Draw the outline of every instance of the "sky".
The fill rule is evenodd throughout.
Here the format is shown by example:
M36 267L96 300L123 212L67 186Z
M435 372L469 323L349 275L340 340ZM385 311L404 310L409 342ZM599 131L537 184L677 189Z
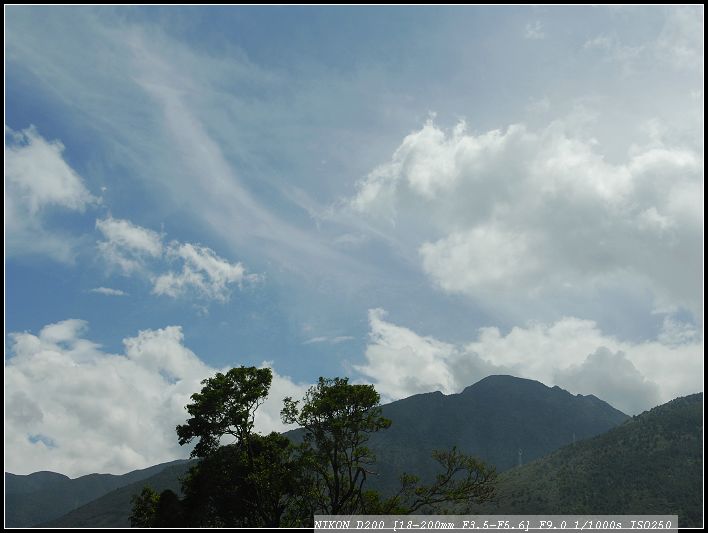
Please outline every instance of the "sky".
M271 394L256 416L260 431L283 430L279 415L283 396L299 397L319 377L347 376L355 383L373 383L385 402L436 389L450 395L491 374L510 374L598 397L630 415L703 388L703 7L96 7L5 7L5 470L18 474L50 469L73 477L94 472L121 473L189 455L177 442L174 427L186 420L185 406L204 378L237 365L269 366L274 372Z

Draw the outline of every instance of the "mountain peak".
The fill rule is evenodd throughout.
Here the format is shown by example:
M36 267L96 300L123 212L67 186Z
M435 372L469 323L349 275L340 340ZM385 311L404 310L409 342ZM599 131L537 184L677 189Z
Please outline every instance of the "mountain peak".
M462 393L463 394L478 390L485 390L494 387L501 387L505 388L509 387L520 388L518 387L529 388L531 387L548 389L548 387L542 383L535 380L508 375L490 375L465 388Z

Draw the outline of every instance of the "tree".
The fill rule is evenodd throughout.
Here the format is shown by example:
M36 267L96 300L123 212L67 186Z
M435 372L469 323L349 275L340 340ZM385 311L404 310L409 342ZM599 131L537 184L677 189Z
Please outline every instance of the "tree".
M285 424L295 423L305 430L301 451L305 463L311 471L311 482L309 486L312 511L324 514L352 514L363 510L362 488L375 461L375 455L366 445L370 434L389 427L392 422L381 415L380 396L371 385L351 385L346 378L327 379L320 377L318 383L307 391L300 408L300 402L285 398L281 416Z
M169 490L159 496L147 487L133 502L132 525L145 527L186 525L200 527L251 527L312 526L313 514L386 514L447 511L446 506L485 501L493 494L494 470L454 448L447 452L435 452L434 456L443 469L431 484L425 485L414 475L403 474L399 493L385 499L375 492L366 490L366 480L373 471L376 458L367 445L371 435L390 426L391 421L382 416L380 396L372 385L351 385L347 378L319 378L318 383L309 389L301 401L285 398L281 416L285 424L298 424L302 429L302 443L296 446L287 436L274 433L264 436L254 431L254 415L267 396L272 379L270 368L238 367L203 381L201 391L192 395L186 408L191 417L186 424L176 426L180 445L198 440L190 455L201 458L182 482L183 500ZM231 444L219 445L225 435L235 437Z
M159 495L152 488L145 486L141 491L140 495L136 495L131 498L132 510L130 517L129 516L131 527L153 527L153 523L156 512Z
M201 391L191 396L192 402L186 408L191 417L185 425L176 426L180 445L199 439L190 455L202 458L183 482L185 517L192 525L211 527L253 527L281 525L284 519L295 522L297 514L290 504L296 501L296 477L300 471L298 458L289 439L276 433L265 436L253 432L255 413L267 396L273 374L269 368L239 367L205 380ZM225 435L234 436L234 442L225 446L218 446Z
M203 386L202 391L191 396L192 402L185 407L191 416L186 425L179 425L176 429L180 445L186 444L198 437L198 442L191 453L191 457L205 457L218 449L221 437L228 435L235 437L237 443L243 444L249 449L249 441L253 428L255 413L266 397L272 381L272 373L269 368L241 367L230 369L226 374L218 373L213 377L202 381Z
M221 447L192 468L183 482L184 499L183 504L188 525L194 527L272 527L301 525L306 517L300 512L299 495L301 491L301 462L292 443L287 437L274 432L266 436L255 434L251 436L251 458L243 447L236 444Z
M161 493L157 501L152 527L160 527L177 528L184 525L183 506L178 496L171 490L167 489Z
M451 505L458 510L466 511L470 504L478 504L492 499L495 492L496 471L475 458L465 454L453 447L450 451L433 451L433 457L439 464L442 470L430 485L421 484L418 475L404 474L400 477L401 487L397 494L383 501L374 492L367 495L367 514L412 514L418 512L429 514L445 514L452 510L446 506Z

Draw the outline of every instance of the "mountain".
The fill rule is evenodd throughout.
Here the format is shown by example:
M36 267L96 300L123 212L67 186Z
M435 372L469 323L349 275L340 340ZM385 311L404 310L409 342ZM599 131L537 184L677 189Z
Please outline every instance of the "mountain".
M130 527L129 517L132 509L131 497L140 493L145 486L149 486L159 493L169 489L181 495L180 479L189 469L194 461L181 461L163 469L158 473L146 479L135 482L112 491L56 519L42 523L39 527L74 527L99 528Z
M460 394L445 395L439 392L417 395L382 406L384 415L393 421L390 428L371 437L370 445L377 455L377 475L369 478L369 487L389 492L397 488L399 475L405 471L430 479L437 469L430 453L435 449L448 449L455 445L463 451L476 455L504 470L517 464L519 447L526 462L540 457L576 439L590 437L606 431L626 421L629 417L593 396L575 396L557 387L551 388L535 381L507 376L490 376L467 388ZM177 478L187 469L186 465L178 465L153 477L109 493L56 520L43 525L59 527L119 527L127 525L131 507L129 498L147 484L159 491L169 488L176 491L180 487ZM296 431L287 433L294 440L300 439L303 433Z
M370 477L370 486L387 493L398 487L398 478L402 471L419 474L423 479L432 479L438 467L431 457L433 449L449 449L454 446L466 453L477 456L501 471L518 465L520 449L522 461L529 462L576 440L598 435L626 421L629 417L594 396L573 395L558 387L549 387L537 381L509 376L498 375L488 377L468 387L460 394L445 395L438 392L417 395L383 406L383 414L393 421L390 428L372 436L369 446L376 452L378 476Z
M521 467L508 470L499 477L497 501L478 508L474 512L495 514L678 514L680 527L702 527L702 489L703 393L676 399L646 412L599 436L562 448L543 458Z
M52 472L38 472L27 475L17 475L5 472L5 527L24 527L33 526L58 517L113 490L151 477L168 467L184 461L173 461L123 475L93 474L71 479L64 475Z

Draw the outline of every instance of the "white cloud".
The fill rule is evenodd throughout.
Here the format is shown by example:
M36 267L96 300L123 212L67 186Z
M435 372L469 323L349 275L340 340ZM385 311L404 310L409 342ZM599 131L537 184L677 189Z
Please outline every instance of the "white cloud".
M218 371L204 363L185 346L181 327L172 326L161 329L140 331L137 336L124 339L124 354L108 354L96 344L84 338L86 323L80 320L67 320L44 327L37 336L27 332L10 334L10 354L5 367L5 391L8 401L5 431L6 470L15 473L28 473L41 470L51 470L74 476L95 472L121 473L188 455L177 443L175 427L188 417L184 408L193 393L201 389L200 381ZM306 388L275 372L270 395L257 414L256 425L260 431L283 430L279 416L283 396L301 396Z
M326 336L316 336L318 337L313 337L305 341L303 344L307 345L310 344L320 344L325 343L334 345L350 341L355 339L351 336L336 336L332 337Z
M694 328L687 324L667 323L665 329L671 336L671 341L661 334L657 339L643 342L626 342L604 334L593 321L568 317L551 324L530 323L525 327L515 327L505 336L496 328L481 328L474 341L464 344L447 343L386 321L384 311L378 309L369 311L370 339L365 353L366 363L355 368L374 383L383 396L392 400L418 393L439 390L447 394L456 393L486 376L494 374L508 374L537 380L548 385L558 385L574 393L593 394L632 415L678 396L702 390L702 362L703 344Z
M245 269L241 263L230 263L216 255L214 251L207 247L187 243L183 244L174 242L170 246L167 253L170 258L182 260L183 264L181 272L177 273L171 271L157 277L154 281L153 293L175 297L183 294L191 288L204 298L225 301L229 299L228 285L235 283L239 285L246 279ZM250 280L258 279L251 274Z
M571 290L587 299L601 287L624 287L640 285L651 292L657 305L679 305L700 316L702 304L701 290L703 205L702 184L703 161L700 152L685 146L668 145L655 136L648 145L633 145L623 162L609 162L595 139L583 137L570 117L534 131L521 124L479 134L470 133L463 121L448 133L429 120L421 129L406 136L389 161L373 170L358 186L358 192L349 202L350 210L370 220L408 246L417 248L424 270L437 285L447 291L464 293L491 303L548 296L564 297L564 291Z
M543 31L543 27L540 21L535 21L532 23L527 23L525 29L524 37L527 39L536 40L545 39L545 32Z
M704 31L704 15L703 6L684 6L678 7L674 6L669 15L656 43L657 55L668 63L679 67L702 72L704 59L703 45Z
M656 37L639 43L627 44L619 37L602 34L586 41L583 46L585 50L602 52L607 60L616 63L622 67L624 74L631 73L640 61L656 69L656 61L673 69L703 72L703 6L672 6L667 10L663 26Z
M97 287L99 288L94 288L90 290L90 292L110 296L124 296L128 294L121 290L117 289L102 287Z
M16 132L6 127L10 142L6 148L5 172L7 181L17 187L19 195L26 203L30 213L34 215L47 206L58 206L77 211L84 211L87 206L98 201L86 188L81 177L63 160L64 145L59 140L47 141L39 134L33 125L24 130Z
M235 284L241 287L244 282L258 282L263 277L255 274L246 274L246 268L240 263L232 263L220 257L210 248L196 244L173 241L165 247L162 242L163 236L152 230L136 225L129 221L110 217L96 221L96 227L106 239L98 242L98 248L103 258L109 266L115 266L124 274L129 275L137 273L149 278L153 286L152 293L159 295L163 295L175 298L183 296L194 295L199 298L210 300L228 301L230 294L230 285ZM181 271L168 270L168 264L181 263Z
M33 126L17 132L6 126L5 175L5 217L8 252L12 254L35 253L44 253L60 261L72 261L74 256L75 238L45 227L44 217L50 210L57 209L64 211L84 212L87 207L98 204L101 200L93 196L86 187L83 178L63 159L64 145L58 140L46 141Z
M439 390L447 394L459 392L465 386L473 383L490 374L508 373L506 369L483 360L478 356L450 343L443 342L428 336L421 336L409 329L385 321L385 311L381 309L369 310L369 341L365 354L367 361L366 365L354 365L354 369L360 372L372 381L385 400L395 400L419 393Z
M125 274L130 274L136 271L144 270L146 260L160 257L163 251L162 236L156 232L134 224L127 220L115 219L109 216L105 219L96 221L96 227L103 235L105 240L98 242L98 249L108 264L115 265Z
M600 347L594 352L588 355L580 365L573 365L556 373L555 382L562 383L564 387L576 393L585 394L594 394L614 406L627 413L639 413L651 407L661 403L659 390L659 386L645 378L622 351L613 353L605 347Z
M608 50L612 48L613 44L613 39L605 35L600 35L588 40L584 43L583 48L586 49L599 49Z

